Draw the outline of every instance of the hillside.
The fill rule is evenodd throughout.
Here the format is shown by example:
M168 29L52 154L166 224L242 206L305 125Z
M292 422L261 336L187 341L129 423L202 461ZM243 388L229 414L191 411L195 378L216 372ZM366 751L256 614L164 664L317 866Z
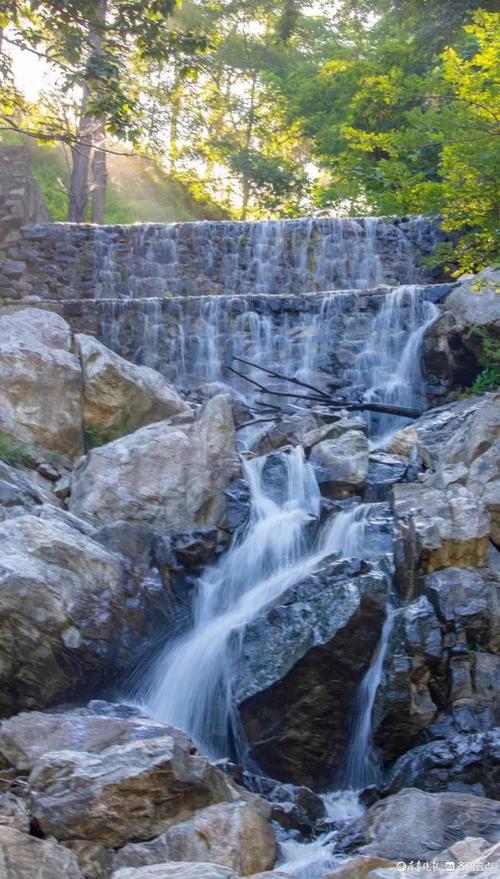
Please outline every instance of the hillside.
M186 184L169 176L151 159L135 156L108 155L109 182L107 196L105 222L111 223L159 222L164 223L210 219L224 219L227 215L218 205L206 198L196 196ZM68 164L62 145L41 145L29 140L27 145L32 157L32 168L53 221L63 221L67 219L67 187L69 176ZM4 135L1 143L25 143L25 138Z

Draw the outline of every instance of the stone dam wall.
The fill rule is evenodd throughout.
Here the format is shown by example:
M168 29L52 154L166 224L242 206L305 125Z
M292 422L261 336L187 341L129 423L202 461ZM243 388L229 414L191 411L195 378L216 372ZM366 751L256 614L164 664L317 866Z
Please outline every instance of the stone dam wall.
M29 298L36 301L165 298L190 295L284 295L352 288L365 289L381 284L390 285L427 282L435 279L424 263L442 237L435 220L416 218L314 218L280 221L248 222L202 222L167 225L98 226L57 223L28 224L17 230L15 238L6 241L0 253L0 298L4 303Z

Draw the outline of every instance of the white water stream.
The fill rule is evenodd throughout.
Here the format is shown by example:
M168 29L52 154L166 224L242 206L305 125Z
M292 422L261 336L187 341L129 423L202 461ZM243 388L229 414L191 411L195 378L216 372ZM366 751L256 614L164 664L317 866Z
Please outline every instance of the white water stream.
M203 753L217 759L234 753L244 760L245 746L233 700L233 683L243 630L271 602L312 572L331 553L366 559L370 554L365 538L370 517L381 504L359 504L332 516L311 536L311 522L320 518L320 494L314 471L300 446L280 452L284 475L279 500L271 496L265 477L266 456L243 463L250 490L251 515L248 526L225 555L200 578L194 600L192 628L173 643L168 643L142 687L140 697L151 715L187 731ZM362 350L350 370L350 378L369 399L415 406L424 401L419 355L423 333L438 311L424 299L420 288L405 287L388 294ZM324 799L332 821L352 820L360 811L355 790L378 780L379 771L371 740L371 718L392 627L392 610L388 606L386 620L370 666L360 686L353 715L351 740L344 768L345 794L330 794ZM318 879L334 862L332 853L336 835L334 831L307 845L290 840L282 845L283 870L300 879ZM402 421L383 417L372 423L379 446ZM213 345L208 360L215 364L219 355ZM308 362L297 365L314 367L313 352ZM271 345L270 334L257 335Z

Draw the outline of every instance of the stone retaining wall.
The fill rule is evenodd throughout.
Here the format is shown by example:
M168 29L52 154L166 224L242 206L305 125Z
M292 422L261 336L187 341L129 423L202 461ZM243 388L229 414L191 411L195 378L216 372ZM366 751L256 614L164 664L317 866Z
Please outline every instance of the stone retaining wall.
M47 208L43 202L39 187L31 172L30 156L28 150L19 146L2 146L0 150L0 289L9 297L10 293L15 293L16 298L31 291L32 280L25 277L26 263L19 253L19 243L22 227L30 223L47 223L50 219Z
M26 225L6 249L7 260L0 283L0 298L9 301L31 296L43 300L76 299L122 299L215 294L294 294L312 291L368 287L430 281L432 277L424 262L442 236L435 221L422 218L363 218L357 219L314 218L286 221L248 222L204 222L163 225L102 226L62 224Z

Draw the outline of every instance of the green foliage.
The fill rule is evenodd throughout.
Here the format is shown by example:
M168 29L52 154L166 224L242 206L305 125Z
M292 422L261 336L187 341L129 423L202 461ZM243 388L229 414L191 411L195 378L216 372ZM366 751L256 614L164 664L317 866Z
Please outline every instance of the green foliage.
M488 391L494 390L500 387L500 340L496 338L480 327L475 327L473 333L481 342L482 347L481 364L484 367L482 371L477 377L470 389L473 394L480 395Z
M476 395L480 395L490 391L495 390L500 387L500 365L484 368L471 386L471 392Z
M98 448L103 446L110 442L113 438L108 431L102 429L96 426L90 426L85 429L85 444L87 449Z
M0 433L0 459L11 466L28 468L34 466L34 462L28 448L24 444L14 440L4 433Z
M500 14L476 9L478 3L426 3L424 11L417 2L406 1L396 4L377 4L383 13L377 23L346 47L340 39L330 50L330 56L306 75L296 73L285 82L292 115L301 120L301 126L325 172L316 187L316 201L323 207L345 212L370 209L379 214L404 213L441 214L444 229L457 235L458 242L451 253L445 253L455 273L480 270L498 255L498 235L500 160L498 145L500 134ZM434 36L429 32L433 21L436 26Z
M497 0L336 0L335 5L324 0L183 0L114 0L42 0L29 4L0 0L0 26L7 23L7 48L13 44L46 57L56 79L52 90L45 90L36 104L28 102L16 86L8 51L0 52L0 77L4 78L0 114L7 125L24 127L73 146L87 116L102 120L118 152L127 143L156 163L154 175L174 208L158 206L148 187L123 174L123 187L113 174L114 155L106 155L112 179L107 193L107 221L165 220L217 215L245 217L290 216L313 212L439 215L453 242L439 253L452 273L478 271L498 255L500 96L500 19ZM63 219L68 173L44 158L35 169L53 217Z
M87 427L85 431L85 442L88 449L101 447L118 438L126 435L132 432L134 428L132 422L129 412L123 411L119 424L114 428L107 429L101 428L96 425Z
M208 196L201 184L196 190L190 179L176 178L166 174L154 160L133 155L119 156L110 155L108 159L108 182L105 217L105 222L109 224L117 223L154 222L165 223L186 221L227 219L228 213ZM68 212L69 170L62 145L52 144L36 144L19 134L3 133L1 143L18 143L29 147L31 157L32 169L53 222L66 221Z

